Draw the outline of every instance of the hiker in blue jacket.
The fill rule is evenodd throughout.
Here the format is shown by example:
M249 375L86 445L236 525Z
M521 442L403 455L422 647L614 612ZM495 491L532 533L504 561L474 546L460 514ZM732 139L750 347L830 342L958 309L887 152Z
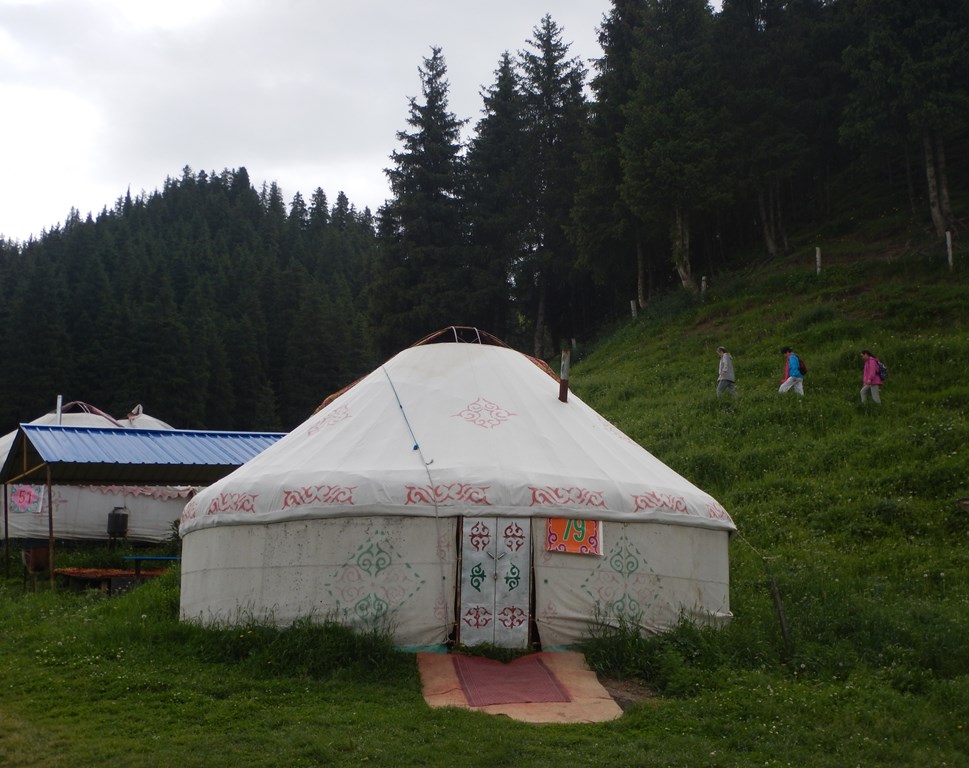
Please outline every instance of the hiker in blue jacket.
M798 356L793 351L790 347L784 347L781 351L786 359L784 377L778 391L780 393L785 393L792 389L800 396L804 396L803 381L803 374Z

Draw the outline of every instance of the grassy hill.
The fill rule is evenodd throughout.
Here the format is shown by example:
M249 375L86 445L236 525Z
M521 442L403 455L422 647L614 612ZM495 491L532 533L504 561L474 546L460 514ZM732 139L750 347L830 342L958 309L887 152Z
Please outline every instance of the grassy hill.
M501 766L953 766L969 764L969 509L961 500L969 496L969 330L966 325L969 252L958 251L952 272L941 248L900 226L874 240L842 223L802 243L788 260L752 263L739 273L712 278L702 304L677 294L664 298L577 356L570 375L574 391L662 460L721 501L739 526L731 546L732 623L717 632L686 626L658 639L620 633L591 642L587 657L605 674L646 679L658 694L610 724L536 727L476 713L425 708L411 657L309 628L205 631L176 622L177 579L160 580L113 600L46 592L22 596L17 578L0 583L0 763L12 766L207 766L234 763L250 766ZM880 407L860 403L861 348L869 348L891 368ZM783 345L793 346L809 363L805 397L778 394ZM740 399L715 398L718 344L732 351ZM822 272L815 272L815 239L822 248Z
M969 507L969 324L966 250L956 254L951 272L943 249L901 233L874 245L842 237L817 273L813 244L781 262L757 265L712 285L700 306L672 296L614 332L572 368L572 386L579 395L676 470L715 496L731 513L739 529L731 548L733 624L713 638L690 634L632 646L617 658L603 648L603 662L646 675L667 692L692 696L703 689L732 698L753 682L739 671L771 671L755 685L771 687L773 675L839 699L850 689L865 689L872 722L846 738L881 740L892 747L879 759L875 748L861 764L942 765L947 746L969 761ZM891 368L880 406L860 404L862 348L869 348ZM776 392L783 369L782 346L791 346L809 362L805 398ZM794 743L834 727L821 700L814 700L800 719L787 719L788 738ZM715 398L718 344L734 356L740 399ZM874 720L897 708L914 714L923 707L931 725L901 719L882 732ZM802 757L791 765L845 765L849 760Z
M850 254L847 240L838 261L816 272L813 247L784 262L749 269L719 286L715 281L703 305L687 306L672 298L609 336L572 370L572 387L587 401L671 466L715 496L731 513L740 531L732 546L734 631L748 643L777 633L778 622L764 578L769 568L779 585L791 637L791 660L797 667L834 675L862 662L882 668L906 667L904 674L948 679L969 673L969 645L959 641L969 627L966 580L969 509L958 501L969 496L966 450L969 439L969 328L966 324L969 265L962 253L951 272L944 255L912 247ZM869 348L891 368L880 406L860 404L861 348ZM777 394L784 361L779 348L789 344L809 362L805 397ZM733 353L740 399L715 399L718 344Z

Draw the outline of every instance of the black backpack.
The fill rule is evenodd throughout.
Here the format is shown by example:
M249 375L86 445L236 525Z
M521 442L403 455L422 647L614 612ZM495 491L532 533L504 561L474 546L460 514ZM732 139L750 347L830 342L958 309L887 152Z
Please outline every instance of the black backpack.
M804 360L804 359L801 355L797 355L799 363L799 368L802 376L807 375L808 369Z
M877 372L878 377L884 382L887 378L889 373L887 368L881 361L876 358Z

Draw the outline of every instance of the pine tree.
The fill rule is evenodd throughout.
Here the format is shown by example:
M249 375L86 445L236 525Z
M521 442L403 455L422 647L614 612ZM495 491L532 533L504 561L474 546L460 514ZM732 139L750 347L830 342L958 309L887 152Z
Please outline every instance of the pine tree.
M596 72L590 84L595 96L580 157L581 165L570 233L576 245L581 262L592 270L600 284L610 286L618 298L635 298L640 308L645 306L652 289L653 264L649 256L656 251L648 247L649 226L632 212L620 192L622 180L622 161L619 141L626 127L626 109L636 86L634 60L638 31L641 26L643 0L614 0L612 9L599 30L598 39L604 55L594 63Z
M879 141L878 133L882 124L900 129L905 140L913 139L923 156L930 213L936 233L941 238L956 225L949 198L946 156L947 138L959 135L966 130L969 112L969 6L961 0L932 0L916 3L899 0L848 4L867 34L861 42L845 51L845 62L856 83L843 131L846 140L859 144Z
M586 71L576 58L568 58L569 46L563 40L563 31L547 14L533 31L533 38L527 41L529 49L520 52L521 78L526 127L527 152L531 162L522 181L530 214L528 252L517 269L516 286L528 291L518 299L525 303L533 320L533 354L542 358L560 340L574 336L583 282L575 275L576 259L574 246L566 236L578 171L578 160L586 111L583 89Z
M622 196L639 219L661 221L669 234L671 258L683 286L694 293L698 290L691 263L691 235L695 217L724 199L724 190L716 183L721 169L718 133L721 116L716 108L717 84L710 40L711 15L705 0L684 0L678 3L650 0L645 4L636 60L636 89L627 111L628 120L621 139L623 162Z
M312 195L309 212L310 226L315 229L321 229L326 227L330 219L327 196L323 189L318 186Z
M466 193L471 225L471 289L476 295L474 303L482 309L480 325L501 338L506 338L510 325L510 285L513 266L527 255L528 225L529 220L522 180L527 173L528 155L524 106L514 61L507 51L500 60L494 85L484 93L484 116L477 124L467 157L468 179Z
M412 97L408 124L413 130L397 132L403 148L392 153L393 167L386 170L394 197L382 209L371 295L371 316L380 349L386 355L443 326L463 323L468 311L466 284L466 231L462 199L463 170L461 156L460 131L463 123L449 111L445 61L439 48L434 48L420 69L423 103Z

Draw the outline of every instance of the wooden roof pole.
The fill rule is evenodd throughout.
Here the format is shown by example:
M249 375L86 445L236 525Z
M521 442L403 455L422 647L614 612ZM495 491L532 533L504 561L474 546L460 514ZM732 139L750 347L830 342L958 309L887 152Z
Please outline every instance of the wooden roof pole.
M561 368L559 396L559 400L566 404L568 399L569 385L570 350L562 350L561 355Z

